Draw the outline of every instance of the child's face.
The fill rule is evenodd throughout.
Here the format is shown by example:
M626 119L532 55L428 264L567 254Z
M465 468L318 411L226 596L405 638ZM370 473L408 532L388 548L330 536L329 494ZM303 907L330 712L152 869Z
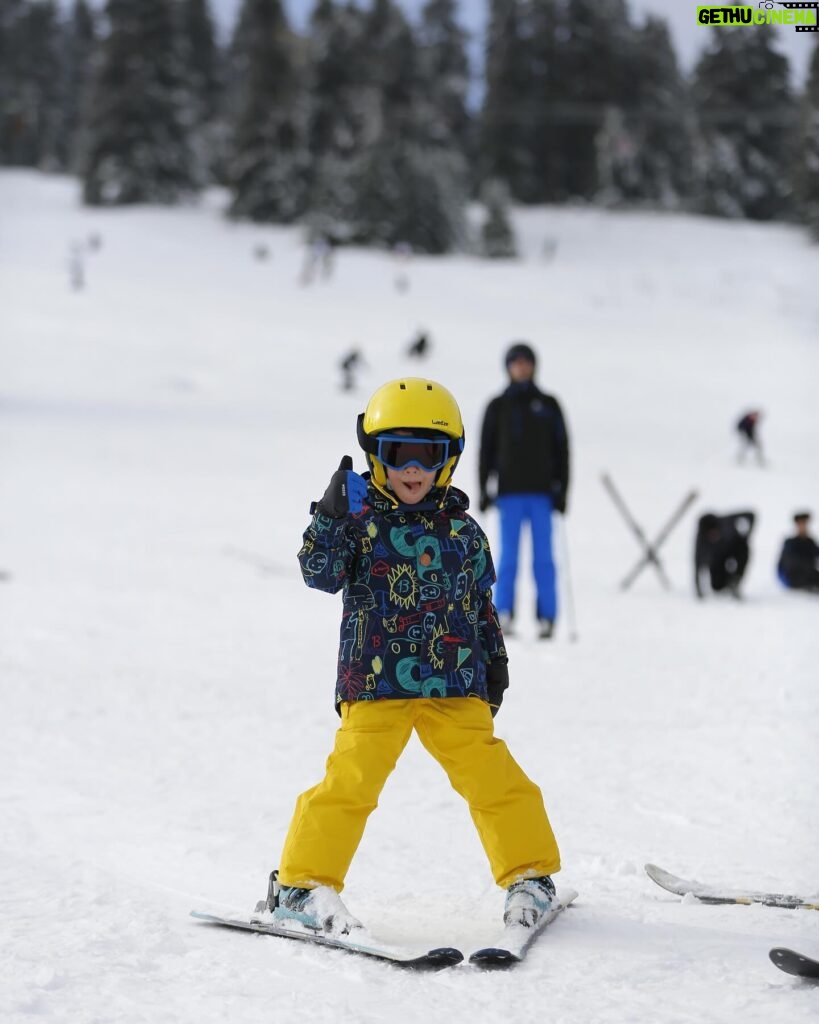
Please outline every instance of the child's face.
M389 484L399 501L405 504L414 504L420 502L432 489L438 470L426 471L417 466L408 466L401 469L396 469L385 467Z

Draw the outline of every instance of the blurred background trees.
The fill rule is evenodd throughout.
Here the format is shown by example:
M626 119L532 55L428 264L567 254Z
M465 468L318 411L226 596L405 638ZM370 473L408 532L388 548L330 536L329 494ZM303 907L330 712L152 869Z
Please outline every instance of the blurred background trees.
M0 164L77 174L88 204L188 201L209 184L228 189L230 215L259 221L308 223L314 236L436 253L470 246L503 254L514 250L502 227L504 203L585 202L805 223L819 236L819 61L816 56L804 91L791 88L787 59L776 51L774 33L766 27L709 30L708 44L690 78L681 74L666 23L655 16L636 22L625 0L487 0L487 25L482 68L470 67L467 35L458 22L458 0L427 0L414 23L396 0L316 0L304 30L291 27L283 0L244 0L230 39L219 39L209 0L78 0L61 7L53 0L0 0ZM493 243L469 238L465 214L468 202L492 196L487 216Z

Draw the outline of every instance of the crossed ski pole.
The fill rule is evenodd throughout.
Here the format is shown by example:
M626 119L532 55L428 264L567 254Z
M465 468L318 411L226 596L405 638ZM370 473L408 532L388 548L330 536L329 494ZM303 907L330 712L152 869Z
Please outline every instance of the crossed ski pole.
M653 565L664 587L669 590L670 584L658 554L658 550L688 509L698 496L697 490L691 490L683 499L658 534L653 542L649 542L644 532L626 505L608 474L604 473L601 478L604 486L629 527L635 535L644 552L643 556L622 581L619 588L626 591L646 566Z

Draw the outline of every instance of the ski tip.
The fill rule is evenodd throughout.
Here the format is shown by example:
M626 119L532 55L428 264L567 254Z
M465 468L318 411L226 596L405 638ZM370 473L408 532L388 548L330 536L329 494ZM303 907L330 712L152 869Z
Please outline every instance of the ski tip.
M774 947L769 952L769 958L775 966L787 974L810 981L819 981L819 961L814 960L796 951L783 947Z
M429 950L425 957L432 965L443 966L453 966L462 962L464 958L463 953L455 947L440 947Z
M469 964L485 969L501 969L509 967L520 962L521 957L507 949L489 947L475 951L469 958Z
M797 956L798 954L786 947L774 947L769 952L769 957L774 963L778 963L782 959L786 957Z
M650 879L663 888L669 891L679 893L680 885L694 885L685 880L681 879L655 864L651 863L645 863L644 868L646 873Z

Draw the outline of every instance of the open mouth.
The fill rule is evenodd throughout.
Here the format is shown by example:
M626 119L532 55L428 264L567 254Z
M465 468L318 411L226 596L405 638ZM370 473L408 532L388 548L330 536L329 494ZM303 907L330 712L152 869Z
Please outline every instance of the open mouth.
M423 481L417 480L402 480L402 485L409 496L417 496L421 491L423 487Z

